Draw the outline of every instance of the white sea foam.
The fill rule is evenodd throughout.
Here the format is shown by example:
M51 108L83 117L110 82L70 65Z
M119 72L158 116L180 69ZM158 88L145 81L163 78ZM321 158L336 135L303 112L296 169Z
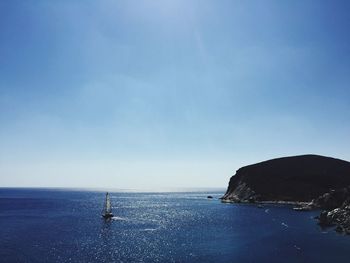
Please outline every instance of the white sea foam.
M289 227L286 223L282 222L281 225L286 226L284 227Z
M294 248L298 250L301 250L301 248L296 245L294 245Z

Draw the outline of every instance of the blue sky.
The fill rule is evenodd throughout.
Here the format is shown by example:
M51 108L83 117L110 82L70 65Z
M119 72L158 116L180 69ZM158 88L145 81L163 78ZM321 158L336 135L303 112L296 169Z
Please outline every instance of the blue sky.
M0 172L1 186L34 186L101 187L148 189L175 187L226 187L230 176L241 166L280 156L314 153L350 160L350 59L350 6L347 1L236 1L180 0L138 1L134 0L116 1L29 1L0 1Z

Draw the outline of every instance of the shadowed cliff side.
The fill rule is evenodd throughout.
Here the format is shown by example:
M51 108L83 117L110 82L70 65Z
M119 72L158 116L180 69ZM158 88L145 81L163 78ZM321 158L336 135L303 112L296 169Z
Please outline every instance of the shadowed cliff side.
M276 201L309 202L323 194L331 190L346 187L350 185L350 162L345 161L338 159L316 155L302 155L297 156L274 159L243 167L237 170L235 175L231 177L228 188L225 194L222 198L224 201L243 202Z

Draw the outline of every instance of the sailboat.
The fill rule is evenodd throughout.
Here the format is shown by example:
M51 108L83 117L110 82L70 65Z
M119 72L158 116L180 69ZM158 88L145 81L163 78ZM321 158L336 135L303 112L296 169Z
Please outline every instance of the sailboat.
M111 203L108 191L106 194L106 196L104 206L102 213L102 217L106 219L109 219L113 217L113 215L111 207Z

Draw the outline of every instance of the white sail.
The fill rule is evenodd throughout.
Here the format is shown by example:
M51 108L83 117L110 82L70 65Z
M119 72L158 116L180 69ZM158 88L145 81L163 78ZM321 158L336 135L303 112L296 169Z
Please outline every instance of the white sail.
M108 192L106 195L106 214L112 213L111 212L111 204Z
M105 200L102 213L102 217L106 218L104 219L109 219L109 218L113 217L111 203L109 195L109 194L107 191Z

